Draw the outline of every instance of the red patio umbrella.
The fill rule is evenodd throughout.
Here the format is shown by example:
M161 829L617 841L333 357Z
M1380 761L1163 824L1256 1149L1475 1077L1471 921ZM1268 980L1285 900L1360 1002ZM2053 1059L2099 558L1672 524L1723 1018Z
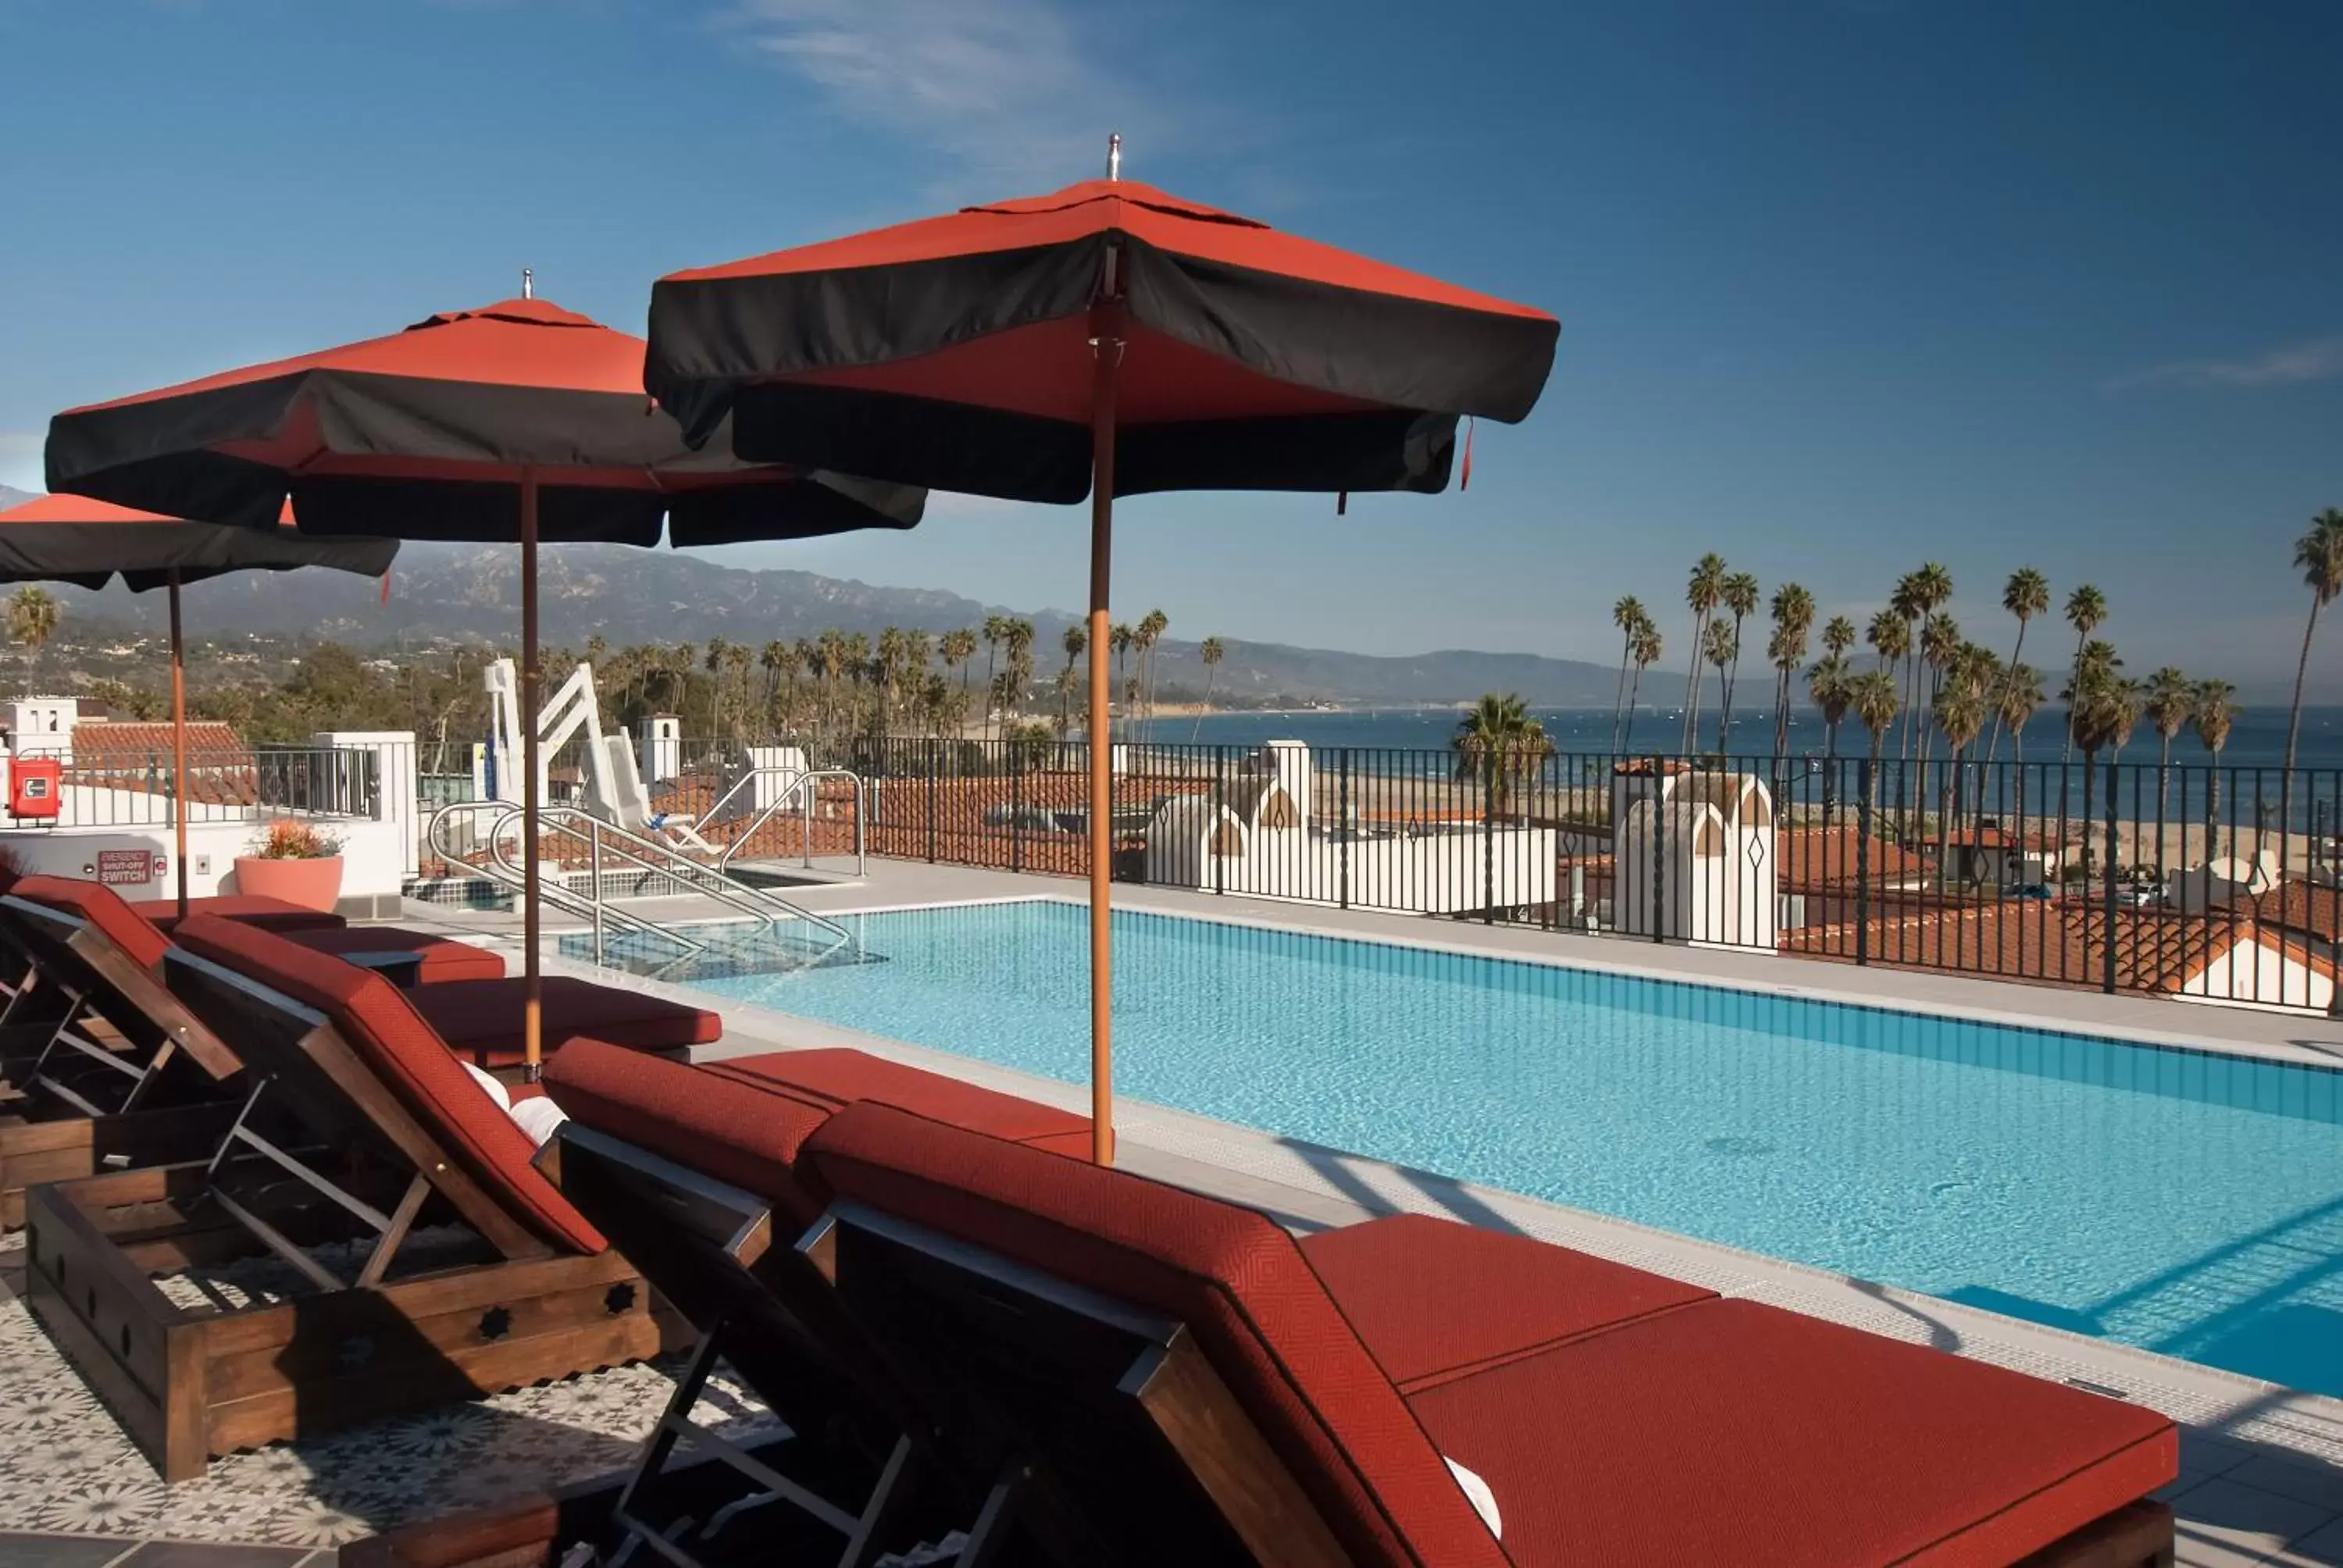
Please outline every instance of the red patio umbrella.
M51 494L0 511L0 583L61 581L96 590L116 575L135 592L167 587L171 668L176 885L180 915L188 911L186 734L181 605L181 585L239 569L286 570L315 565L373 577L387 571L398 547L392 538L307 537L297 531L289 502L281 508L277 527L252 528L198 522L114 505L78 495Z
M540 1056L536 723L541 678L538 654L536 550L540 540L657 543L663 524L675 545L703 545L915 525L925 499L921 491L810 469L739 460L718 430L694 448L643 394L641 341L531 296L525 273L523 297L429 317L399 333L61 413L52 419L45 454L50 487L226 523L270 528L289 492L304 532L519 543L522 567L526 1059L531 1078Z
M1025 500L1092 502L1089 645L1090 827L1094 1157L1111 1160L1109 922L1111 825L1107 653L1111 501L1114 496L1184 488L1440 491L1447 482L1460 416L1518 421L1530 412L1550 369L1559 327L1548 315L1378 263L1119 177L1120 138L1112 140L1106 180L661 278L653 289L645 386L697 441L729 433L743 456L830 466L909 483Z

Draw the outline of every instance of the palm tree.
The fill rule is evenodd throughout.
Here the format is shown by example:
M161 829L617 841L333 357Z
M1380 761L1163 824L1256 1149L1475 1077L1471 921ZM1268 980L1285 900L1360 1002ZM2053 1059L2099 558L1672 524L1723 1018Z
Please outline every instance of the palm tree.
M1066 658L1060 680L1061 695L1060 707L1061 718L1060 727L1061 736L1071 729L1070 701L1074 687L1073 670L1075 662L1087 651L1088 638L1085 627L1080 622L1070 623L1061 635L1061 645Z
M2209 757L2207 795L2207 858L2215 855L2220 799L2220 756L2229 739L2236 715L2233 704L2234 689L2228 682L2209 678L2197 684L2192 717L2195 729Z
M2294 547L2293 563L2312 592L2313 599L2302 644L2291 704L2281 792L2290 786L2295 767L2307 668L2319 610L2343 592L2343 511L2328 508L2318 514Z
M19 588L7 601L6 618L10 639L26 648L33 656L33 663L37 666L40 650L56 632L62 620L62 605L54 596L36 585Z
M1136 641L1136 632L1129 623L1118 623L1110 627L1109 646L1116 661L1116 683L1114 690L1121 698L1125 733L1127 734L1131 709L1133 706L1130 686L1124 679L1125 662ZM1110 734L1114 730L1113 716L1110 713Z
M1907 686L1905 714L1906 727L1902 754L1907 758L1916 747L1925 758L1928 732L1924 719L1925 707L1920 682L1926 648L1923 628L1952 595L1953 584L1949 570L1937 562L1929 562L1900 580L1893 602L1906 622L1910 638L1906 651Z
M794 655L789 644L779 639L771 639L764 645L759 656L759 665L766 676L763 705L764 721L759 732L769 732L774 712L776 696L783 672L793 669Z
M1636 711L1641 677L1645 668L1658 660L1664 653L1664 639L1655 623L1646 618L1632 645L1634 673L1629 689L1624 724L1618 748L1623 751L1632 743L1632 729Z
M1687 680L1682 749L1688 754L1694 749L1700 697L1699 666L1706 645L1710 620L1720 601L1727 571L1724 558L1713 552L1702 556L1690 573L1685 598L1695 621Z
M1983 670L1972 663L1948 679L1935 706L1934 717L1947 743L1946 774L1940 784L1939 838L1948 845L1952 825L1962 818L1963 779L1966 769L1960 766L1962 754L1973 744L1984 726L1989 704L1989 689Z
M2085 671L2082 684L2070 692L2070 729L2075 745L2084 753L2084 831L2087 852L2096 812L2097 755L2111 746L2118 754L2140 715L2136 686L2115 673L2121 661L2109 658L2091 664Z
M1622 634L1622 655L1614 701L1614 726L1612 733L1612 749L1615 752L1621 749L1621 723L1628 678L1628 668L1636 638L1647 615L1638 598L1625 596L1615 601L1613 611L1614 625Z
M1808 671L1809 695L1822 714L1825 724L1826 759L1835 759L1837 731L1852 700L1852 677L1842 654L1829 653Z
M2018 621L2018 630L2007 668L2011 672L2017 668L2029 620L2048 611L2051 591L2047 578L2041 572L2029 567L2012 573L2005 586L2002 607ZM1986 761L1989 772L1996 759L2002 725L1998 699Z
M1822 641L1826 654L1842 658L1854 648L1859 639L1857 628L1848 617L1835 615L1826 623L1822 635Z
M704 655L704 668L710 677L710 700L709 720L709 733L711 739L720 734L722 726L722 674L726 667L728 645L726 639L718 637L709 639Z
M2159 824L2164 818L2168 799L2168 780L2172 744L2194 713L2197 693L2197 686L2177 667L2165 666L2155 672L2146 684L2145 710L2159 737L2157 812Z
M1895 668L1910 650L1910 627L1893 608L1885 608L1875 614L1865 628L1865 640L1879 654L1879 669L1892 673Z
M733 644L727 647L724 675L735 688L734 719L734 732L736 740L745 732L748 693L748 675L753 660L752 650L745 644Z
M1488 693L1461 720L1451 744L1455 754L1455 777L1459 782L1480 784L1483 789L1487 820L1493 822L1507 813L1514 783L1532 775L1554 750L1541 724L1528 715L1524 702L1518 695Z
M1168 628L1168 617L1159 608L1149 611L1142 618L1135 631L1135 646L1140 655L1148 731L1151 733L1155 689L1155 650L1164 631Z
M2104 594L2094 586L2084 584L2070 592L2065 607L2065 618L2077 632L2077 652L2070 668L2068 692L2073 691L2081 682L2083 652L2092 631L2107 618L2107 604ZM2062 768L2071 760L2075 741L2070 711L2068 731L2061 758Z
M960 689L964 695L969 689L970 666L978 645L978 637L974 629L962 628L946 631L940 639L940 650L947 670L959 669L960 676Z
M1895 678L1884 667L1855 677L1846 687L1848 706L1869 733L1869 787L1865 803L1875 819L1878 778L1885 735L1894 725L1899 710L1899 696Z
M1007 700L1002 708L1004 723L1014 719L1021 713L1022 701L1031 684L1033 670L1032 648L1037 631L1032 621L1011 617L1005 624L1003 638L1007 658L1003 673L1008 678Z
M1720 754L1725 751L1727 744L1726 730L1730 721L1731 694L1727 671L1738 656L1738 638L1731 623L1721 618L1711 622L1707 630L1704 657L1715 668L1720 686L1720 705L1715 750Z
M1777 757L1786 751L1789 717L1795 671L1805 659L1815 609L1813 595L1800 584L1785 583L1775 594L1770 606L1775 628L1767 650L1776 672L1775 710L1775 718L1774 749Z
M2024 729L2046 699L2041 675L2030 666L2016 662L2008 667L2004 674L1996 718L1999 725L2011 736L2017 762L2023 766L2022 737Z
M986 618L982 626L982 636L988 657L986 726L987 739L992 736L995 708L993 698L999 689L996 667L1001 646L1006 639L1011 618L991 614Z
M1722 586L1721 594L1723 606L1732 616L1732 660L1726 674L1723 705L1729 712L1737 683L1737 668L1744 619L1757 611L1762 591L1758 579L1751 573L1737 573L1728 576ZM1727 749L1727 741L1721 729L1719 744L1720 753Z
M1944 689L1948 674L1966 646L1951 615L1931 611L1923 623L1920 634L1920 661L1929 671L1925 697L1924 719L1918 732L1917 772L1915 784L1915 808L1916 812L1920 780L1926 778L1931 745L1931 727L1935 721L1935 709Z
M1199 648L1199 657L1207 672L1207 684L1203 699L1192 729L1192 745L1196 741L1204 710L1209 708L1215 684L1217 668L1225 654L1221 638L1213 636L1205 638Z

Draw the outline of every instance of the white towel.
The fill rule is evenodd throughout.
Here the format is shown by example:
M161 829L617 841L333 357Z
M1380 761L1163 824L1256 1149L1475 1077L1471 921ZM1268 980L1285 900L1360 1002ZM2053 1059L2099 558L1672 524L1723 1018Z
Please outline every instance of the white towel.
M464 1061L463 1066L474 1080L497 1104L499 1109L510 1113L512 1107L507 1087L474 1063Z
M567 1114L550 1098L540 1096L523 1101L509 1107L512 1121L540 1148L567 1119Z
M1502 1522L1497 1503L1493 1492L1483 1477L1457 1462L1443 1455L1444 1460L1472 1505L1497 1538L1502 1539Z

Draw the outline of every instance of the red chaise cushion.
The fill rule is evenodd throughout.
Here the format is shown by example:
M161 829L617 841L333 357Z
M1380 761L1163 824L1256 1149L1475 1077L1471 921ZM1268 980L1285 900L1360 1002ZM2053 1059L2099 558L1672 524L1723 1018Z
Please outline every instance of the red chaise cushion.
M852 1049L834 1048L774 1052L704 1064L712 1074L764 1084L778 1084L835 1109L861 1100L874 1101L955 1126L1083 1158L1090 1153L1090 1121L1085 1117Z
M356 954L397 953L415 955L418 960L416 978L419 984L437 984L465 980L503 980L508 965L499 954L477 945L395 927L353 926L336 929L305 930L285 932L288 939L310 950L345 957Z
M270 897L255 895L221 895L189 900L189 915L204 914L235 920L274 931L337 929L347 925L346 918ZM179 920L176 898L130 901L129 908L167 934Z
M817 1219L826 1200L805 1190L793 1171L803 1141L837 1109L833 1104L748 1075L719 1076L706 1066L696 1066L588 1039L574 1041L548 1060L543 1084L552 1099L578 1122L771 1201L790 1225L801 1229Z
M1400 1396L1346 1323L1290 1236L1263 1215L1111 1169L1067 1160L869 1102L841 1110L807 1141L805 1158L829 1190L1185 1323L1360 1567L1495 1568L1509 1562Z
M263 930L215 917L191 916L175 933L179 945L326 1015L353 1050L481 1186L548 1240L584 1252L604 1250L604 1240L533 1166L534 1145L475 1081L409 1002L429 991L402 992L384 978Z
M120 897L112 888L92 880L28 875L18 881L13 890L15 896L75 915L116 946L140 968L157 974L169 944L161 931L135 912L136 907Z
M721 1037L721 1016L651 995L565 976L542 977L542 1048L548 1057L571 1039L586 1036L640 1050L672 1050L714 1041ZM523 1060L523 979L458 980L432 985L409 993L412 1004L450 1046L487 1068L509 1067Z
M1409 1402L1444 1453L1483 1475L1500 1506L1506 1550L1524 1568L1587 1563L1728 1563L1739 1568L1846 1568L1891 1563L1955 1568L2007 1564L2170 1481L2177 1471L2175 1427L2157 1412L1747 1301L1717 1300L1653 1316L1417 1393Z
M1419 1214L1400 1214L1302 1237L1298 1245L1354 1330L1402 1392L1635 1318L1715 1297L1714 1292L1521 1235Z

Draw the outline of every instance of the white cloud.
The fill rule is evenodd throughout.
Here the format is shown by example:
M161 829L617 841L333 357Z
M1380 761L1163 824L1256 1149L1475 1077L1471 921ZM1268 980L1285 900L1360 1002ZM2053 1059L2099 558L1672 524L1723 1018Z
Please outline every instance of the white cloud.
M1110 130L1133 131L1156 122L1133 81L1101 64L1086 46L1076 6L1062 0L737 0L718 22L737 42L822 91L840 116L910 140L923 140L975 173L1035 183L1044 189L1101 170L1105 136Z
M2186 361L2166 364L2118 378L2110 385L2119 388L2155 385L2218 387L2258 387L2302 384L2343 377L2343 335L2300 341L2237 359Z

